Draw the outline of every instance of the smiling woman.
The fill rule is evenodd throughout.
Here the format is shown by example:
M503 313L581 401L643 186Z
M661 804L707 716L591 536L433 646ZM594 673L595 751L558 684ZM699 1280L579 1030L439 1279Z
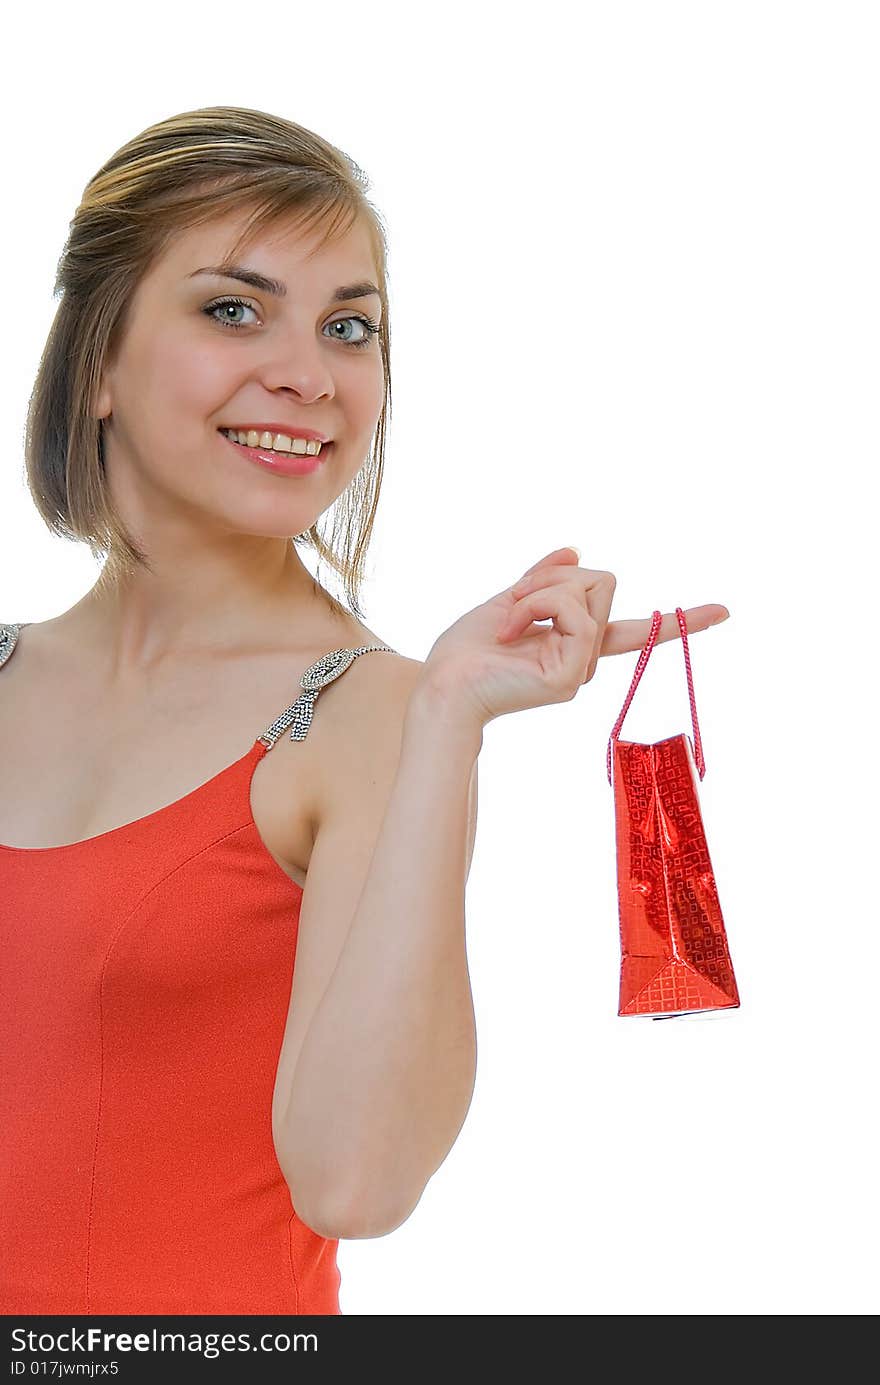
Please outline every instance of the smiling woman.
M203 334L175 335L188 364L183 376L176 351L156 354L179 379L191 379L196 350L209 371L228 370L228 400L215 400L226 416L212 424L241 427L244 420L266 414L240 389L235 397L235 380L276 343L300 360L306 332L363 367L359 376L346 375L349 418L316 399L317 430L333 435L336 455L326 483L338 486L331 539L318 528L317 517L291 511L290 543L312 547L341 576L350 610L360 617L359 595L381 487L391 382L385 232L378 212L366 197L367 179L354 160L310 130L263 112L221 106L176 116L146 129L109 159L85 188L58 270L55 291L61 298L32 392L25 431L25 468L33 500L51 532L87 543L96 557L107 559L100 579L106 585L151 563L146 547L123 516L113 485L107 485L108 451L124 440L112 437L118 410L102 405L98 382L119 370L119 354L133 316L156 338L170 330L168 314L176 301L239 355L218 355ZM233 296L196 297L210 278L245 284L255 291L255 299ZM284 276L276 251L294 232L305 251ZM374 303L376 312L339 313L339 304ZM259 246L261 262L242 263L242 251ZM281 425L314 423L302 409ZM143 413L137 436L158 425ZM327 274L314 276L314 261L320 255ZM180 432L173 441L179 467Z
M87 185L70 226L54 289L61 296L29 403L25 440L26 477L37 509L53 533L86 543L105 564L91 592L53 621L0 623L0 901L0 1224L0 1313L340 1313L337 1237L363 1221L335 1215L336 1173L300 1182L306 1149L285 1157L293 1135L283 1124L296 1056L340 952L399 755L402 719L421 663L397 655L360 623L359 592L381 484L390 383L385 236L357 164L314 132L261 111L222 106L178 114L143 131L106 161ZM368 725L355 823L340 813L331 787L349 777L362 719ZM342 577L350 609L327 593L299 557L308 545ZM36 729L51 718L62 734L49 745ZM49 707L64 682L64 728ZM317 521L336 509L329 541Z

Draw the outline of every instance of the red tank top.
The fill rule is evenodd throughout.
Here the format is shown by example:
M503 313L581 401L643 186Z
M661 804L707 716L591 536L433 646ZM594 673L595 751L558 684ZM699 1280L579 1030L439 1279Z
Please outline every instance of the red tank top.
M298 1218L276 1156L271 1119L275 1079L291 996L302 889L281 869L262 841L250 809L250 781L258 763L290 727L291 740L305 739L318 693L361 654L390 647L376 645L331 651L309 667L301 681L302 693L236 762L172 804L90 839L49 848L0 847L0 1312L6 1314L339 1314L337 1241L321 1237ZM0 625L0 666L12 655L21 625Z

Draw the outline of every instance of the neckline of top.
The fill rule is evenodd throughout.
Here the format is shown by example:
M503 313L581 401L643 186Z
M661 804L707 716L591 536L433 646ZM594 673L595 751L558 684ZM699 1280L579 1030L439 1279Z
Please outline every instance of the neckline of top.
M255 766L269 749L259 737L242 756L213 775L202 783L178 798L133 820L89 837L72 842L42 847L21 847L0 843L0 852L24 855L46 855L72 851L78 848L93 846L127 830L138 828L183 805L241 766L253 757ZM241 826L256 827L248 793L248 819Z
M91 846L127 830L133 829L150 822L187 802L236 769L253 756L256 764L268 750L268 746L258 737L245 754L175 800L128 822L76 841L43 847L23 847L0 843L0 851L23 855L52 854L71 851L77 848ZM253 814L249 805L247 827L254 823ZM17 632L26 627L27 623L19 623Z

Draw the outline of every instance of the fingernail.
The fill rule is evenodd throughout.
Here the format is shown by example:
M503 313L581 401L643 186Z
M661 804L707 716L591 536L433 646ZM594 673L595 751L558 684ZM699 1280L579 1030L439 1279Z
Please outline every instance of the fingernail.
M575 552L577 556L578 562L579 564L581 557L581 551L578 547L574 545L570 545L571 550Z
M729 618L729 611L713 620L712 625L720 623Z

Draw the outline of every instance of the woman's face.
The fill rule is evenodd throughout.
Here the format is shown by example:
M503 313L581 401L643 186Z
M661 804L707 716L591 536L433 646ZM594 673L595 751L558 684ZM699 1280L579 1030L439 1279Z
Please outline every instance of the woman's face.
M367 229L357 223L345 237L318 250L318 237L276 230L239 256L239 265L286 286L282 296L229 277L199 271L220 265L244 222L244 213L179 233L138 286L116 357L106 370L96 412L104 421L104 458L111 491L125 523L147 543L155 523L178 522L182 529L286 537L306 531L345 489L366 460L384 399L384 372L377 335L368 331L360 319L380 322L379 293L336 299L337 290L377 283ZM334 440L317 469L302 476L281 476L252 461L218 429L261 422L309 427ZM241 299L237 307L221 300Z

